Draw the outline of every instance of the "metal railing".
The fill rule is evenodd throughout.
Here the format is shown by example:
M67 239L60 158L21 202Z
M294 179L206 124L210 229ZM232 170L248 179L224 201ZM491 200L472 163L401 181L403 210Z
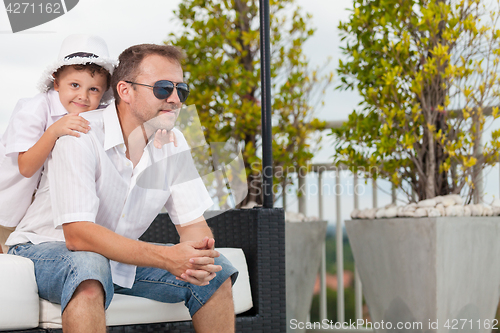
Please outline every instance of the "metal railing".
M342 208L341 195L335 192L336 214L336 256L337 278L337 321L341 323L345 322L344 275L343 277L344 265L343 240L342 217ZM350 170L345 166L336 166L332 164L312 164L311 171L318 174L318 218L324 221L323 188L323 176L324 172L335 172L335 186L341 185L340 176L340 171ZM320 322L327 318L327 298L326 275L326 246L323 242L322 255L319 274L320 278L319 310ZM363 303L362 286L356 266L354 276L355 298L355 320L363 319ZM306 215L306 207L307 195L302 195L298 197L298 207L299 213ZM378 205L377 184L377 180L372 180L372 205L375 209ZM344 332L372 332L372 330L362 329L356 330L332 329L329 331ZM299 189L306 188L305 177L298 174L298 183ZM354 190L354 208L359 209L359 194ZM354 182L353 183L354 188L357 188L358 182L358 177L356 173L353 173ZM396 200L396 192L393 187L391 195L393 204ZM285 193L283 193L283 208L286 210L287 199ZM314 330L307 332L315 332ZM320 330L321 332L326 330Z
M343 272L344 271L343 248L342 212L341 205L341 197L337 192L335 196L336 208L336 255L337 277L337 321L342 323L345 322L344 279ZM335 186L340 185L340 172L348 169L344 166L337 167L331 164L314 164L310 170L318 174L318 218L324 221L323 190L323 172L335 172ZM322 255L320 267L320 287L319 308L320 322L327 318L327 298L326 275L326 246L323 242L322 251ZM362 319L362 287L356 267L355 269L355 313L356 319ZM306 215L306 195L302 195L298 197L298 212ZM299 189L305 188L305 177L298 174L298 185ZM376 182L373 182L374 186L373 195L373 207L377 207L377 199ZM354 198L354 208L359 209L359 198L356 192ZM283 208L286 210L287 201L285 191L283 194ZM358 180L357 175L354 173L354 187L356 187Z
M337 321L342 323L345 322L344 278L343 274L344 268L343 237L342 220L341 197L337 192L335 196L336 208L336 255L337 277ZM310 170L318 174L318 216L320 220L324 220L324 210L322 190L323 186L323 173L327 171L331 171L335 172L335 185L340 185L340 172L348 169L344 166L337 167L331 164L314 164ZM320 321L327 319L326 261L326 245L323 243L320 271L320 295L319 299ZM362 302L362 287L357 268L355 268L354 276L355 298L355 319L363 319ZM299 213L305 214L307 196L303 195L298 198ZM373 190L372 201L373 207L377 207L377 182L373 181ZM359 209L359 195L354 190L354 208ZM298 180L299 188L303 188L305 184L305 178L299 175ZM358 183L357 173L353 173L355 189ZM286 210L286 199L284 199L285 207ZM395 201L395 194L392 199Z

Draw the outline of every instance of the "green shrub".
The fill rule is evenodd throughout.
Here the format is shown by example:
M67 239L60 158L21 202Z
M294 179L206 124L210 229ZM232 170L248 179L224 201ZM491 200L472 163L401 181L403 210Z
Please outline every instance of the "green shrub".
M344 289L345 310L345 321L349 322L349 318L350 319L355 322L355 292L353 287L349 287ZM327 319L337 322L337 291L331 289L327 287ZM315 295L313 298L311 308L311 322L320 322L319 311L319 295Z

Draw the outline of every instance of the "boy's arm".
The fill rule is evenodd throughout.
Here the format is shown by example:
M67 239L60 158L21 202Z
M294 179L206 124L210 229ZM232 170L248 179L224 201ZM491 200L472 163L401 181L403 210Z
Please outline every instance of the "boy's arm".
M56 141L61 135L71 135L79 137L79 134L74 131L79 131L83 133L87 133L89 128L88 121L81 117L76 115L65 115L49 127L35 144L31 148L24 152L19 152L18 157L18 164L20 173L25 177L28 178L32 177L42 166L53 148Z
M29 178L33 176L37 170L39 170L43 165L48 156L52 149L58 137L55 137L47 130L37 142L36 144L25 152L19 152L18 157L18 163L20 172L24 177Z

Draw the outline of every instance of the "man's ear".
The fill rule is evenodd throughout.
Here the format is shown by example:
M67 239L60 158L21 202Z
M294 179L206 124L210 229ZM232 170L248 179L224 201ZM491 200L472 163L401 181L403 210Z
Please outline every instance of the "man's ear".
M117 85L117 91L119 96L121 100L127 103L130 103L131 95L133 89L131 84L126 83L128 82L123 81L119 81Z

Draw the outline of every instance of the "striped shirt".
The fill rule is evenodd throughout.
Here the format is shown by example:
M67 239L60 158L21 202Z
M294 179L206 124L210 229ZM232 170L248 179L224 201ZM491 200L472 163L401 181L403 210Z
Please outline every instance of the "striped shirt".
M86 134L80 134L80 137L66 136L60 137L46 163L39 188L34 201L16 230L5 243L10 246L26 242L37 244L50 241L64 241L62 224L79 221L87 221L96 223L126 237L136 239L142 235L163 207L167 209L174 224L182 224L187 223L201 216L213 203L201 179L196 172L186 140L180 131L174 129L178 145L166 144L160 149L154 148L152 139L146 146L139 162L134 168L131 161L126 156L126 148L114 103L105 109L88 112L81 115L90 121L91 130ZM135 266L115 262L111 261L113 282L129 289L133 283L135 275Z

